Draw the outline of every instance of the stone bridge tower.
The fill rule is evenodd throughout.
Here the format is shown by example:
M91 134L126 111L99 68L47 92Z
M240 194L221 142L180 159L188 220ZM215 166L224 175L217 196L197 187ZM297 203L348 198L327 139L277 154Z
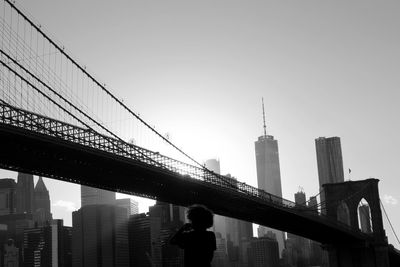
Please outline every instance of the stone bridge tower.
M367 236L366 241L354 244L330 244L326 246L328 251L330 267L389 267L388 242L383 225L378 188L378 184L379 180L373 178L359 181L350 181L332 184L323 184L325 194L326 208L326 215L334 219L346 224L354 231L362 231Z

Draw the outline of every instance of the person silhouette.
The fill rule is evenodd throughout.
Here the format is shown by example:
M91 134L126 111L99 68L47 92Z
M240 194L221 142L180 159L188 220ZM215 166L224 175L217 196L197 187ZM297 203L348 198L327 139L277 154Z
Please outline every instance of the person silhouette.
M183 225L175 234L171 239L170 243L184 249L184 267L210 267L213 256L216 249L216 240L214 232L206 230L213 225L213 213L207 208L205 206L196 204L189 207L187 214L187 217L190 222Z

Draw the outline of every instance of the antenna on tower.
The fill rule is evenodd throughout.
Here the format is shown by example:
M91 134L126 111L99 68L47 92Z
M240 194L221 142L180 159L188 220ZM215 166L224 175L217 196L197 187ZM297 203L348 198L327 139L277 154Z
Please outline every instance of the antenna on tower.
M266 133L266 126L265 115L264 102L262 97L262 103L263 117L263 124L264 132L264 136L265 138L267 134Z

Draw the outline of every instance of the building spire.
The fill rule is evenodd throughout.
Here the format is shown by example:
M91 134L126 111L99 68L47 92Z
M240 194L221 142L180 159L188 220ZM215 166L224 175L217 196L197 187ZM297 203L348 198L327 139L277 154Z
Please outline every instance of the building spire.
M262 97L262 103L263 117L263 123L264 133L264 137L265 137L267 136L266 131L266 126L265 115L264 102Z

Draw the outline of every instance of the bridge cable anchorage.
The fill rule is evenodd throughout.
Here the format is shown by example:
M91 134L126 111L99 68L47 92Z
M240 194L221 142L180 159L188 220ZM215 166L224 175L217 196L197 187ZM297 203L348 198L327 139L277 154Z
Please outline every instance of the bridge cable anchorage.
M390 226L393 233L396 238L397 241L400 245L400 241L392 224L388 215L382 202L380 198L380 203L383 209L385 216L386 217L388 221Z
M91 120L106 131L117 139L124 144L128 144L116 135L100 124L96 121L92 119L86 114L67 100L58 93L51 88L23 67L18 64L15 60L11 58L0 49L0 53L4 55L14 63L30 75L36 80L55 94L64 101L83 115ZM1 64L17 76L23 81L33 88L44 97L54 104L83 125L93 132L98 132L87 124L70 112L44 93L39 89L2 61L0 61ZM136 151L144 157L153 162L160 167L165 167L160 163L159 163L148 156L144 154L135 147L137 146L133 146L134 150ZM117 147L124 152L131 154L127 151L126 151L117 144Z
M107 89L106 89L104 85L99 82L91 75L87 72L85 68L80 65L66 53L64 49L58 45L49 37L34 23L24 14L16 7L14 3L9 0L4 0L35 29L69 60L81 71L108 95L129 113L132 115L143 124L164 141L170 145L186 157L199 166L204 169L206 168L200 163L186 153L181 149L175 145L156 130L142 119L134 112L128 107L120 100L116 97Z

